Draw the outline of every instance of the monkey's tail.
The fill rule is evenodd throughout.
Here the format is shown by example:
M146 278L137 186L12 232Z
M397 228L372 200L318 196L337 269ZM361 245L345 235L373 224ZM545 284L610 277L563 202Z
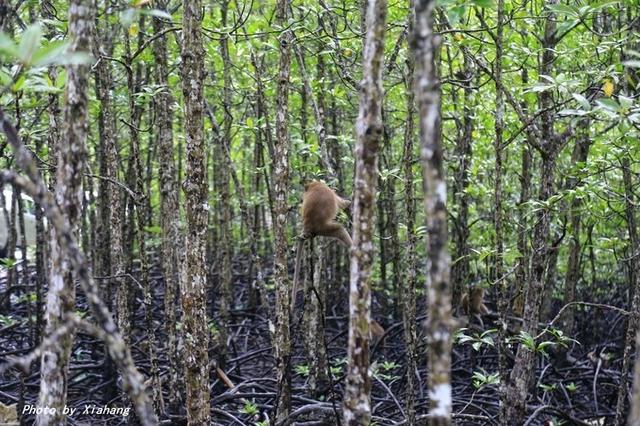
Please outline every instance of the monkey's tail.
M302 258L304 243L308 237L302 235L298 237L296 253L296 257L292 290L290 305L292 314L294 311L300 276L300 271L302 263Z

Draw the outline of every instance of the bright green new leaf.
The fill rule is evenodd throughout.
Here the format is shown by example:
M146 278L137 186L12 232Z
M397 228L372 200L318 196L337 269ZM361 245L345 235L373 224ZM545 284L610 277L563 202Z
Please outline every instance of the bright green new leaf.
M34 55L39 47L42 36L42 29L39 23L28 27L23 34L18 49L18 58L25 64L30 64Z

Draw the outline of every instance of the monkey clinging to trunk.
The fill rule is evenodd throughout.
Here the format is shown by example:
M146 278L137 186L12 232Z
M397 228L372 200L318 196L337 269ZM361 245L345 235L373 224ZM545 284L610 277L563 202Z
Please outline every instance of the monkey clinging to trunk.
M350 205L350 201L339 197L333 190L323 183L318 181L311 181L305 185L305 192L303 196L302 211L303 232L298 241L296 253L296 259L293 284L291 305L292 309L295 303L295 297L297 292L302 256L304 241L315 236L325 236L335 238L341 243L349 249L353 243L349 234L342 225L335 220L339 210L343 210Z
M316 236L324 236L336 238L347 247L351 247L352 241L349 234L341 224L335 221L336 216L339 210L347 208L351 202L340 197L331 189L323 183L318 181L312 181L305 185L305 192L303 196L302 210L303 224L303 231L302 238L307 239Z

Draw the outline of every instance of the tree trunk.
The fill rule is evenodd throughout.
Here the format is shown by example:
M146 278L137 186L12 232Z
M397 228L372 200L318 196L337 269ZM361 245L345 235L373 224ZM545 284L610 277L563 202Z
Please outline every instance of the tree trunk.
M291 400L291 379L289 371L289 366L291 347L289 326L290 320L290 294L287 261L287 253L288 249L286 230L288 206L287 201L287 196L289 189L289 153L290 143L288 131L288 102L291 61L291 49L292 35L289 29L284 29L279 38L279 68L277 80L276 140L274 149L275 157L273 161L274 207L275 218L274 225L274 277L276 285L276 317L275 340L277 392L276 423L288 424L288 419ZM278 0L276 12L276 24L281 28L286 28L288 22L290 4L289 0Z
M640 357L636 355L640 352L640 333L637 333L636 338L636 354L634 365L633 397L632 398L630 414L628 424L631 426L636 426L640 425Z
M494 182L494 213L493 220L495 236L495 250L492 282L498 282L498 307L499 315L497 339L497 347L498 351L500 384L499 389L501 405L507 404L508 360L507 356L509 351L507 343L507 317L509 313L509 303L508 280L503 276L504 272L503 260L504 248L502 203L503 195L502 180L503 169L502 158L505 108L503 94L500 88L502 81L503 38L504 22L504 0L498 0L497 9L497 27L495 39L496 58L494 67L496 92L495 105L496 106L494 127L495 131L494 149L495 153ZM508 426L503 417L501 426Z
M348 348L348 362L344 401L344 425L369 425L371 418L370 394L371 390L371 373L369 369L370 324L371 296L371 278L374 250L373 242L374 214L378 170L377 166L379 145L383 135L382 111L383 95L381 78L382 74L387 4L386 0L368 0L366 6L366 32L364 44L363 77L360 86L360 102L359 113L356 124L357 140L354 154L356 165L353 217L353 246L351 250L349 309L350 314Z
M176 328L177 316L177 306L180 299L178 289L180 269L178 255L180 244L179 222L180 210L178 203L178 186L174 156L172 96L168 80L168 52L166 35L154 39L153 52L156 64L155 69L155 75L156 83L162 87L162 91L154 98L154 105L157 128L157 142L159 155L160 219L160 224L162 231L162 268L164 283L164 303L165 329L167 336L167 343L166 348L169 365L168 381L169 397L169 410L174 413L181 404L182 388L182 381L178 379L179 375L178 332ZM161 18L153 18L153 26L156 34L161 32L167 25ZM158 2L158 7L164 10L167 5L167 1Z
M461 130L456 144L455 155L458 165L454 174L454 191L453 198L457 208L457 215L453 232L453 236L455 248L455 261L451 269L452 287L452 306L460 306L460 300L469 283L470 260L471 252L469 245L469 196L467 192L469 185L469 170L472 157L472 141L474 125L473 106L473 94L472 83L474 76L472 61L467 52L463 52L464 56L464 75L466 79L464 91L463 116Z
M229 187L229 177L231 166L231 157L226 155L226 151L231 149L231 135L233 119L231 112L232 108L232 97L231 64L229 56L228 35L224 34L220 40L220 55L223 62L223 84L222 105L224 113L223 130L218 141L218 150L221 154L218 161L219 174L218 187L220 206L219 210L220 214L218 224L220 235L219 243L221 263L219 270L220 275L220 317L222 322L218 328L219 332L219 346L218 362L220 367L224 369L224 362L226 355L227 332L229 325L230 310L233 303L233 275L232 266L233 250L231 201ZM223 0L220 7L222 28L226 28L227 24L228 0Z
M400 289L402 300L402 306L404 337L406 344L406 364L405 409L408 425L415 424L416 411L415 406L415 376L417 369L416 305L416 293L415 289L417 277L416 262L416 232L415 228L416 216L416 203L414 197L414 178L413 165L415 156L414 151L414 131L416 110L413 86L415 60L410 53L407 59L407 70L405 78L407 117L404 138L403 166L404 176L404 197L406 208L405 222L407 229L407 237L405 253L405 272ZM410 26L412 34L415 23L414 8L411 7Z
M418 0L415 5L416 11L416 24L412 38L411 45L416 62L415 89L418 106L425 201L425 210L427 218L427 272L426 276L428 309L428 321L426 327L426 336L429 348L428 355L430 409L429 410L429 425L449 425L451 421L451 411L452 407L450 374L451 366L451 301L450 278L450 256L447 245L448 241L446 202L447 194L443 162L443 151L440 132L440 96L436 65L440 40L433 32L433 16L435 0Z
M326 295L326 282L323 278L324 261L323 256L325 252L326 245L321 239L312 239L305 243L312 248L305 253L312 253L304 257L313 260L311 267L304 270L313 272L310 280L307 275L305 290L304 317L305 343L310 370L309 375L309 388L312 395L320 396L318 392L326 387L328 380L328 363L325 345L325 337L324 318Z
M640 239L636 219L637 204L635 200L632 170L629 157L624 157L621 163L625 195L625 213L629 237L630 253L629 265L631 270L629 275L634 281L629 284L629 291L633 296L629 309L630 313L628 320L620 379L614 425L619 426L623 425L626 417L629 394L629 382L628 378L631 366L631 355L635 345L635 340L640 321ZM638 357L638 351L635 356Z
M564 285L564 295L563 304L566 305L576 301L576 289L580 276L581 245L580 241L582 225L582 217L581 210L583 202L579 197L571 201L569 212L569 232L570 238L568 252L567 270ZM583 131L576 141L572 155L571 161L572 167L579 163L583 163L587 161L590 146L589 131L589 127L588 123ZM565 333L572 335L575 317L575 309L569 309L563 319L563 325ZM577 178L572 177L567 180L567 189L573 190L577 184Z
M86 139L88 131L87 115L88 111L88 87L89 65L71 65L67 67L67 81L65 93L63 139L64 143L59 146L55 195L57 203L71 225L71 232L76 234L81 218L83 194L82 180L86 158ZM62 412L65 406L68 381L68 367L73 338L70 332L59 338L59 345L43 350L41 360L41 384L38 402L40 406L54 408L37 416L36 421L37 425L64 424L67 416ZM51 242L51 257L52 261L47 299L45 335L50 335L63 325L65 315L75 311L75 287L71 273L71 265L59 245L54 230L54 237ZM71 41L70 52L91 52L91 32L94 11L92 5L75 0L69 6L69 36Z
M538 209L533 234L530 274L524 300L523 331L532 337L537 334L545 283L545 275L550 254L549 238L552 209ZM550 93L542 91L539 95L539 105L542 111L539 116L540 138L536 146L542 157L538 201L544 204L552 194L555 176L556 158L563 143L562 137L554 132L554 115L551 107L552 101ZM518 347L514 364L507 386L505 403L501 405L501 421L510 424L521 424L525 415L529 383L535 371L534 365L536 353L521 343ZM552 75L555 46L557 42L555 14L548 10L546 17L544 35L542 41L544 49L541 60L539 75ZM548 5L557 4L557 0L547 0Z
M209 330L206 311L206 241L208 217L208 189L203 121L204 103L203 93L204 79L204 52L202 36L202 28L203 8L201 0L194 0L184 4L182 50L182 80L185 110L184 125L186 144L186 179L183 186L185 194L187 234L185 252L185 264L181 280L183 316L184 348L187 418L190 424L210 424L209 365L208 349L209 343Z

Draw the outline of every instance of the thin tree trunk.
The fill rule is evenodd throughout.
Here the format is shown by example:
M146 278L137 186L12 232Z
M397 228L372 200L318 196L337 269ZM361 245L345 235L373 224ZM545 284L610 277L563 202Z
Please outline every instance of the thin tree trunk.
M620 382L618 386L618 395L614 425L619 426L623 425L626 417L629 394L629 374L632 362L631 357L636 341L636 336L640 322L640 237L638 233L636 218L637 205L635 201L633 177L629 157L625 156L621 163L625 195L625 213L629 238L630 254L629 267L633 281L629 283L629 290L633 297L629 310L630 314L628 320L623 357L623 362L620 374Z
M636 336L636 354L634 365L633 395L631 403L631 407L629 419L628 424L631 426L636 426L640 425L640 356L636 356L640 353L640 331Z
M497 338L498 338L499 373L500 377L500 403L503 405L507 403L508 362L507 327L507 320L509 304L508 280L503 276L504 272L503 260L504 248L502 202L502 176L503 170L502 158L505 108L503 94L499 88L502 84L503 33L504 29L504 0L498 0L497 9L497 28L495 38L496 57L494 66L496 91L495 105L496 107L494 128L495 132L494 150L495 154L494 181L494 214L493 218L495 237L495 256L492 281L498 283L498 305L499 317ZM508 426L506 419L501 418L502 426Z
M521 151L520 193L520 197L518 203L518 210L517 243L518 251L520 255L517 262L515 273L515 280L513 292L513 301L512 313L516 316L522 316L524 309L524 293L525 289L524 285L528 282L530 270L530 254L528 219L528 210L527 206L531 195L531 185L532 175L531 171L532 159L532 150L531 146L527 144L523 144ZM528 74L526 68L523 68L521 76L523 86L528 84ZM522 100L522 109L527 112L527 106L526 101Z
M318 391L325 388L328 382L327 369L328 363L325 345L324 311L326 296L326 283L323 279L324 260L323 256L326 245L319 239L312 239L304 244L312 246L310 255L304 257L313 260L311 267L305 270L312 270L312 278L306 278L304 312L305 345L307 350L307 357L310 368L308 385L311 393L318 396Z
M310 80L306 72L304 59L299 42L296 41L293 46L299 69L301 73L304 85L304 92L311 102L316 124L316 128L314 129L318 136L318 143L320 150L322 162L324 166L326 175L329 179L331 185L338 183L334 165L328 150L327 143L327 134L324 121L324 113L313 93Z
M570 203L569 216L569 229L570 239L568 251L568 262L564 285L564 295L563 304L568 305L576 300L576 288L581 275L580 271L581 245L580 241L582 225L582 217L581 210L583 202L580 198L576 198ZM573 167L578 162L587 162L590 145L589 134L589 125L583 130L584 134L580 135L576 141L572 155L571 163ZM563 324L565 332L572 336L575 318L575 309L569 309L564 318ZM570 177L567 183L568 189L574 189L577 183L576 177Z
M179 222L180 210L178 203L178 186L174 156L172 96L168 81L168 52L166 35L155 39L153 45L153 52L156 64L155 69L155 75L156 83L162 87L162 91L154 98L154 105L157 128L157 142L159 154L158 160L161 165L159 169L160 203L160 223L162 231L162 267L164 283L164 303L165 331L167 335L167 354L169 365L168 382L169 396L168 407L170 412L175 412L181 404L183 390L182 381L178 379L179 375L178 332L176 328L177 318L177 307L180 299L178 289L180 269L178 255L180 244ZM159 18L153 18L154 33L159 33L168 25ZM164 10L167 6L167 1L160 1L158 7Z
M209 329L207 320L206 275L206 240L208 209L208 189L203 121L204 103L203 95L204 77L204 52L202 36L202 28L203 8L201 0L194 0L183 4L182 70L182 80L185 108L184 125L186 141L186 179L183 187L185 195L187 232L185 252L186 256L181 281L182 304L183 310L184 351L186 394L187 418L190 424L204 425L210 423L209 362L208 350L209 342Z
M17 213L16 218L20 237L19 248L20 246L21 260L19 266L22 273L22 285L27 289L29 285L29 264L27 254L27 238L25 226L25 215L24 205L19 187L14 187L13 191L15 195L14 197L15 203L14 209L11 211ZM33 347L35 340L35 328L33 323L32 304L31 299L27 298L25 302L27 307L28 328L31 332L28 339L28 344Z
M43 330L43 307L42 300L44 288L46 284L47 270L46 264L47 252L47 247L46 240L47 236L44 221L44 216L39 205L36 203L35 208L36 245L35 262L36 278L35 276L36 292L36 326L35 344L38 345L41 341ZM36 141L36 152L40 152L42 148L42 139L38 138Z
M15 213L15 193L12 189L10 198L7 201L4 191L4 187L2 187L0 192L2 192L0 201L2 205L4 220L7 227L7 239L5 245L6 257L14 263L7 269L6 285L6 289L0 298L0 312L7 314L11 312L11 297L16 281L17 275L16 273L17 267L15 263L15 255L17 239L16 224L15 222L17 217Z
M100 169L101 178L99 188L100 201L98 206L100 222L107 228L99 233L100 241L104 238L107 252L98 256L101 270L95 272L102 277L107 277L106 288L101 291L106 297L107 304L112 305L111 296L115 288L115 305L116 322L125 342L129 343L131 330L129 309L128 304L129 296L128 281L124 278L125 270L123 225L124 211L124 195L119 187L113 185L109 180L118 181L118 166L119 162L116 126L111 99L112 69L108 58L112 53L109 38L105 37L100 43L96 44L94 52L98 60L95 70L96 95L100 103L99 125L100 133ZM104 376L115 380L115 368L110 358L106 356ZM108 402L114 398L116 389L115 385L105 394L105 398ZM103 29L102 34L109 34L108 29Z
M287 201L287 194L289 190L289 153L290 143L288 131L288 102L291 59L291 49L292 35L289 29L284 29L279 38L279 68L277 80L276 141L274 149L275 155L273 166L274 196L274 211L275 215L274 228L275 241L274 246L274 277L276 285L276 317L275 340L277 392L276 413L276 423L288 424L288 419L291 400L291 379L289 371L289 366L291 347L289 327L290 319L290 295L287 261L287 239L286 230L288 206ZM281 28L286 28L288 22L290 4L289 0L278 0L276 11L276 24Z
M473 96L472 83L474 76L472 61L467 52L463 52L464 57L463 70L466 81L464 91L463 116L461 133L456 143L455 156L458 162L458 166L454 175L454 192L453 196L458 212L453 231L454 242L456 250L455 261L452 267L452 306L460 306L460 300L469 282L470 260L471 252L468 241L470 232L468 220L469 212L469 197L467 190L469 183L469 170L472 157L472 141L474 125L474 118L472 110Z
M353 245L351 249L350 270L348 362L343 411L345 425L369 425L371 418L371 373L369 369L369 359L371 308L371 278L374 252L373 248L374 211L376 196L378 151L383 135L382 111L383 95L381 78L382 74L387 6L386 0L368 0L366 6L366 33L364 43L363 76L360 86L360 105L356 126L357 138L355 152L356 170L353 215Z
M545 284L544 280L550 254L549 237L552 210L548 209L539 209L533 231L531 269L524 300L523 331L532 336L536 336L538 327ZM539 119L540 127L540 138L537 147L542 157L538 201L544 204L552 194L555 176L556 158L564 142L563 138L554 132L554 115L551 107L552 101L550 93L543 92L538 95L541 111ZM520 424L524 420L529 384L535 371L534 364L536 353L521 343L518 347L506 392L506 400L501 407L501 423ZM540 75L551 75L553 70L554 48L557 42L556 35L556 16L549 10L546 14L545 27L542 43L544 49L540 66ZM557 0L548 0L546 4L557 4Z
M415 155L414 150L414 132L416 107L413 86L415 62L413 55L409 54L407 60L407 70L405 79L407 115L404 139L403 166L406 213L405 222L407 229L407 237L405 255L406 273L400 290L402 294L402 306L404 337L406 344L406 364L405 409L408 425L415 424L416 411L415 406L415 377L417 369L416 305L416 293L415 289L417 272L416 267L416 232L415 228L416 216L416 206L414 192L414 176L413 167ZM411 8L409 21L411 34L415 25L415 9Z
M443 161L443 151L440 132L440 96L436 66L440 41L433 31L433 14L435 7L435 0L417 0L415 5L416 11L416 23L411 44L416 59L415 86L419 114L421 149L421 159L423 167L423 181L425 196L425 210L427 218L427 284L428 318L426 329L426 337L429 344L428 356L430 409L429 410L429 425L449 425L451 421L452 400L451 395L451 317L450 256L447 245L448 241L446 202L447 193Z
M231 232L232 218L229 184L229 177L231 166L231 157L226 155L226 150L230 150L231 144L233 117L231 113L232 107L232 97L231 64L229 56L228 35L224 34L220 40L220 53L223 63L223 86L222 105L224 113L223 131L218 140L218 150L221 154L218 161L219 179L217 183L220 203L218 225L220 234L219 244L221 263L219 270L220 276L220 317L222 322L218 328L219 332L219 347L218 362L220 367L224 369L224 362L226 355L226 345L229 323L230 311L233 300L233 275L232 271L233 241ZM220 7L222 29L227 27L228 0L222 0Z
M88 87L89 65L69 65L67 69L67 81L65 93L64 118L64 143L60 145L57 165L56 200L71 226L71 232L76 233L81 219L82 201L84 197L82 181L86 158L86 139L88 131ZM63 409L66 403L69 359L74 336L69 332L62 336L57 347L42 351L41 361L41 381L38 405L53 408L36 416L36 425L65 424L66 418ZM64 316L75 311L75 287L71 273L71 265L57 239L61 237L54 232L54 237L51 242L51 256L52 262L47 299L45 334L50 336L63 324ZM94 11L91 5L75 0L69 6L69 34L71 41L70 52L91 52L91 32Z

